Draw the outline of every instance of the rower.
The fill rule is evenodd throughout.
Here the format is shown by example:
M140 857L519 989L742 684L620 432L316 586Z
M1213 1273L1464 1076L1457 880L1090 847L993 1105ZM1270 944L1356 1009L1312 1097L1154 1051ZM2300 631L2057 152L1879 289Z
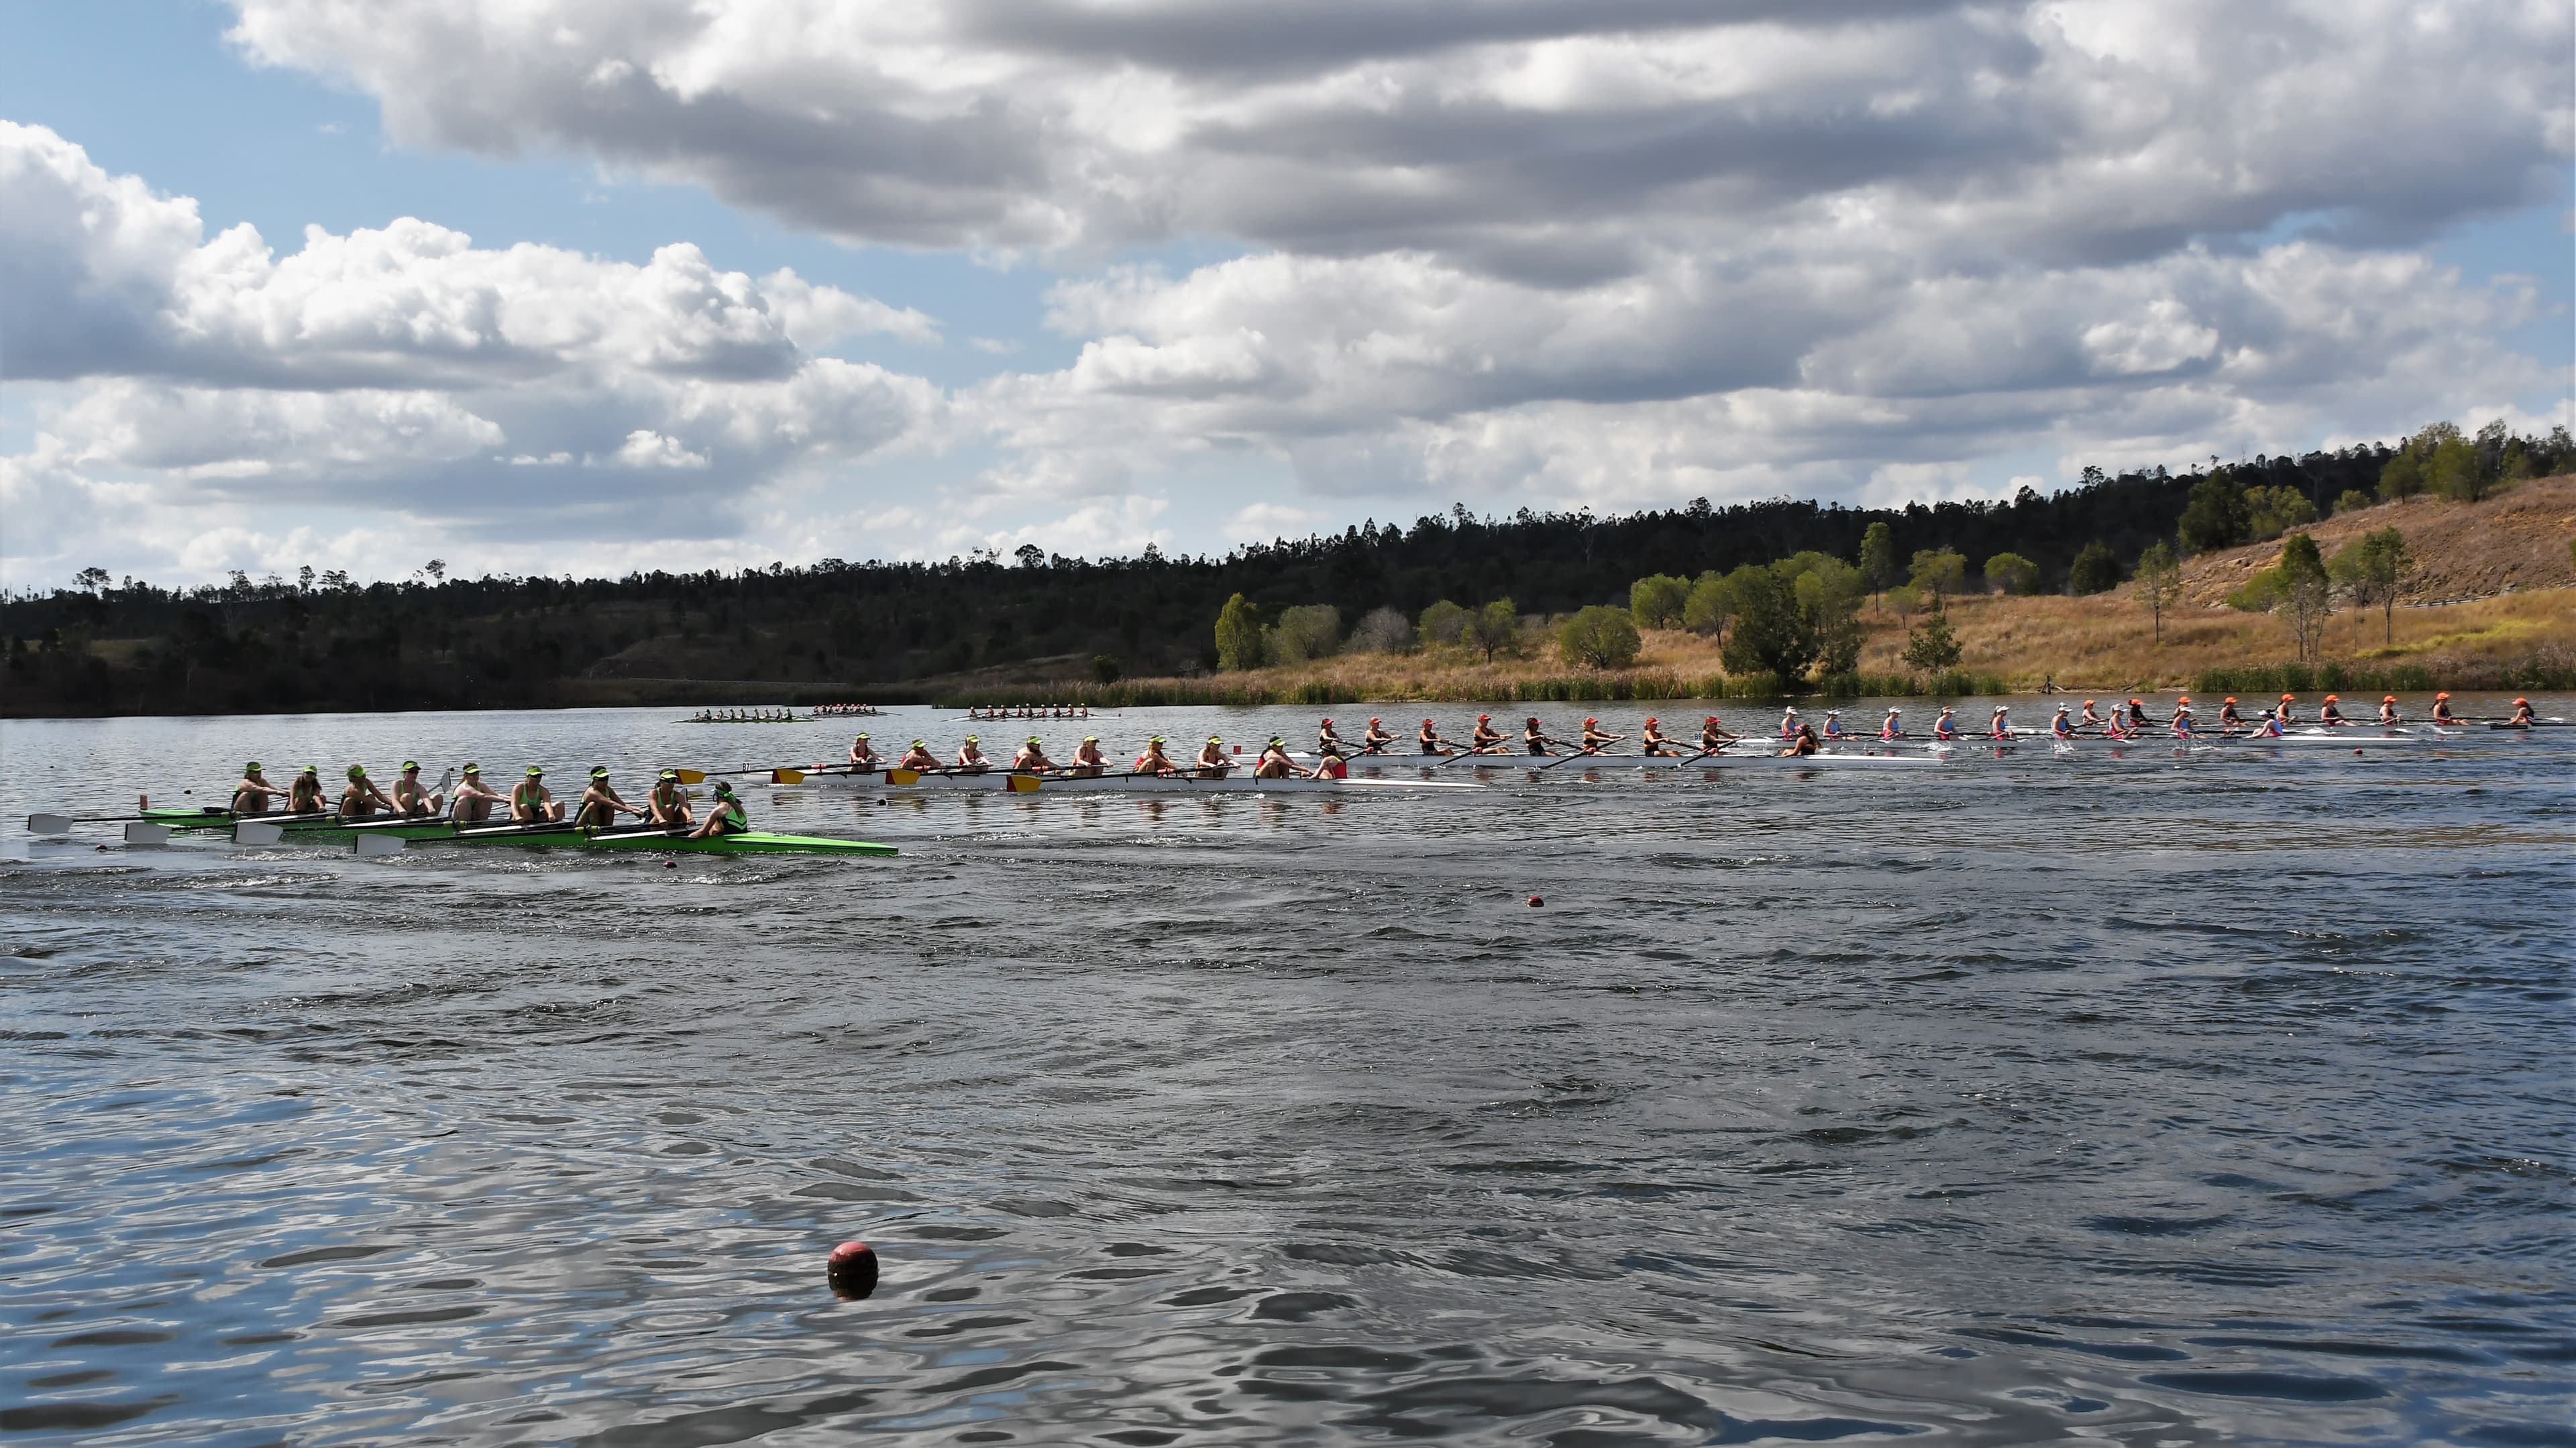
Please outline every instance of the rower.
M1015 755L1010 771L1017 773L1040 773L1053 771L1058 767L1045 753L1039 736L1032 735Z
M609 827L615 824L617 813L624 812L646 819L648 811L628 804L618 795L610 781L610 770L601 764L590 771L588 785L582 797L575 823L577 827L588 829Z
M2127 703L2128 717L2125 722L2128 732L2135 734L2149 727L2155 722L2147 715L2141 699L2133 697Z
M1933 733L1935 740L1955 740L1959 737L1955 706L1944 706L1936 720Z
M2239 710L2239 702L2236 696L2228 696L2223 700L2219 716L2219 721L2223 731L2231 734L2239 731L2246 726Z
M1609 733L1599 728L1597 718L1586 718L1583 722L1583 735L1580 747L1583 753L1597 753L1607 745L1624 740L1624 736Z
M1990 738L1998 740L2009 740L2015 735L2008 719L2009 705L1997 705L1992 711L1989 730Z
M1789 737L1789 746L1781 751L1782 757L1802 757L1815 755L1819 748L1819 739L1813 727L1801 722Z
M2170 722L2172 733L2176 739L2187 741L2194 737L2195 723L2188 695L2178 697Z
M2052 736L2059 741L2072 741L2075 737L2075 730L2069 705L2060 702L2056 707L2051 726Z
M1220 736L1211 734L1203 746L1194 764L1203 777L1221 777L1233 767L1225 756Z
M748 828L747 815L741 802L729 782L717 782L708 818L692 832L691 838L708 838L745 832Z
M2125 725L2126 714L2124 710L2115 707L2110 716L2102 722L2101 731L2105 738L2116 741L2125 741L2134 737L2134 732Z
M652 822L666 827L685 828L696 823L676 770L666 769L661 771L647 801Z
M1419 753L1423 755L1446 755L1456 752L1455 747L1451 745L1438 734L1435 720L1425 717L1417 737Z
M955 764L958 769L969 771L983 771L991 769L991 761L980 752L980 736L971 734L966 737L956 756Z
M1886 711L1879 737L1883 741L1892 741L1902 739L1906 737L1902 724L1900 706L1890 706Z
M1840 711L1828 709L1822 732L1823 738L1839 740L1847 738L1839 721Z
M1133 772L1140 774L1170 774L1178 772L1178 767L1165 753L1165 736L1156 735L1151 737L1145 750L1135 760Z
M2436 693L2433 708L2433 722L2438 725L2453 726L2462 722L2452 711L2450 703L2451 695L2447 690Z
M267 814L271 798L286 798L292 791L272 786L264 779L262 764L255 760L246 763L243 778L236 784L229 807L235 816Z
M1362 742L1362 754L1383 754L1397 738L1385 729L1381 719L1372 716Z
M1469 753L1481 754L1501 752L1504 745L1504 736L1492 727L1490 714L1480 714L1471 737Z
M440 793L425 790L419 778L420 764L415 760L405 760L393 793L393 812L414 817L435 817L443 806L444 798Z
M327 813L328 807L318 775L318 766L308 763L291 783L289 795L289 812L298 815Z
M1524 745L1526 753L1533 756L1547 756L1554 752L1550 746L1563 746L1563 742L1555 740L1544 732L1540 719L1536 716L1528 716L1524 729Z
M542 766L528 766L523 779L510 793L509 806L512 820L523 823L540 822L554 823L563 820L564 806L553 798L543 782Z
M2383 697L2378 710L2378 722L2383 726L2394 727L2402 722L2398 709L2396 695L2390 694Z
M2265 736L2275 738L2284 737L2288 732L2286 726L2288 719L2284 711L2266 710L2263 717L2264 723L2262 732Z
M2281 697L2275 712L2280 721L2285 725L2295 723L2295 696L2285 692Z
M360 819L372 816L378 809L397 814L396 807L368 777L364 766L352 764L347 770L348 783L339 801L339 815L345 819Z
M479 763L469 762L461 770L461 781L450 801L451 818L458 824L478 824L488 821L494 806L504 804L506 796L493 790L482 780Z
M1779 737L1785 740L1793 739L1800 725L1798 713L1794 706L1787 706L1778 729Z
M2079 722L2079 727L2091 728L2100 726L2105 722L2096 710L2096 701L2087 698L2082 704L2083 712Z
M1329 749L1338 750L1343 743L1335 733L1332 719L1326 717L1321 720L1317 736L1317 749L1319 754Z
M1641 753L1650 756L1662 756L1677 755L1679 751L1661 732L1657 718L1650 715L1644 720L1639 738Z
M872 747L870 734L862 732L856 735L848 751L847 761L853 772L872 772L881 767L882 759Z
M2537 724L2532 705L2527 697L2517 697L2513 702L2513 712L2505 723L2505 727L2514 728L2531 728Z
M2338 695L2330 693L2321 702L2319 722L2323 726L2332 727L2348 725L2353 722L2340 709Z
M1705 717L1700 740L1700 752L1704 754L1714 754L1740 739L1722 727L1719 716L1713 714Z
M1320 751L1321 757L1316 767L1306 772L1305 777L1314 779L1343 780L1348 779L1348 766L1339 748L1327 747Z
M1100 750L1098 735L1088 735L1078 744L1072 759L1069 772L1083 777L1097 777L1105 772L1108 762Z
M1279 779L1297 777L1300 773L1290 756L1281 737L1272 736L1256 762L1254 777L1261 779Z
M934 771L942 768L936 757L927 748L924 740L917 738L912 741L907 753L898 761L897 768L913 771Z

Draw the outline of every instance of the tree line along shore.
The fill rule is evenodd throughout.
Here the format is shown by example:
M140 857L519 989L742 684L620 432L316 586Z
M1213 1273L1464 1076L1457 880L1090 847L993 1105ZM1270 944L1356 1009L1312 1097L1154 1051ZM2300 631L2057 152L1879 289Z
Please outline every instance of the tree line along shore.
M1786 500L1597 517L1589 513L1449 514L1237 549L1224 557L1063 558L1033 547L931 563L847 563L599 580L450 576L436 559L406 580L360 584L327 572L171 590L89 569L72 586L0 598L6 713L14 716L743 703L1340 703L1371 699L1595 699L1997 692L2038 687L2564 687L2576 682L2576 451L2563 427L2539 438L2434 425L2397 442L2191 469L2101 473L2057 494L1867 510Z

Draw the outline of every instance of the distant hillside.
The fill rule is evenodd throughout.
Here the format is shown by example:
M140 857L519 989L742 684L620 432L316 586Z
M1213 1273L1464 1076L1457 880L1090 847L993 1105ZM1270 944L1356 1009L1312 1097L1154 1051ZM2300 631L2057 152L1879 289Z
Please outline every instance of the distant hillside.
M2570 558L2570 540L2576 538L2576 474L2562 474L2519 484L2500 496L2466 504L2424 496L2341 513L2295 530L2311 534L2328 557L2364 533L2395 526L2405 535L2419 568L2400 598L2406 604L2453 602L2527 590L2576 586L2576 558ZM2194 557L2183 565L2185 608L2218 606L2253 573L2279 560L2282 542L2276 539Z

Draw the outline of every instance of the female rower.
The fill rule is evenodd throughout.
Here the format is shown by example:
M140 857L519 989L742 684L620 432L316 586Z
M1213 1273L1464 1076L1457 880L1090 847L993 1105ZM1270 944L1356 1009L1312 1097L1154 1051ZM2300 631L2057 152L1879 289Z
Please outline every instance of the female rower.
M1679 751L1660 731L1657 717L1650 716L1643 721L1639 740L1642 753L1649 756L1661 756L1676 755Z
M708 818L693 831L692 838L709 838L746 832L748 828L747 813L730 783L720 781L715 785Z
M2009 705L1996 705L1990 717L1989 737L1996 740L2011 740L2014 736L2014 731L2008 719Z
M2051 726L2052 736L2059 741L2072 741L2076 736L2070 706L2062 703L2056 706Z
M339 813L343 819L359 819L371 817L379 808L388 813L397 813L394 803L367 777L364 766L353 764L347 768L348 785L340 798Z
M1012 772L1039 773L1054 771L1057 767L1044 751L1040 738L1032 735L1015 755L1011 768Z
M2384 695L2379 707L2377 718L2380 725L2391 727L2399 725L2401 721L2395 694Z
M1956 741L1959 737L1955 706L1944 706L1936 720L1933 732L1934 739L1941 741Z
M1321 757L1316 767L1306 772L1304 777L1316 779L1343 780L1348 779L1348 768L1346 760L1337 748L1328 747L1320 751Z
M2506 727L2523 728L2531 728L2537 724L2533 709L2527 697L2517 697L2513 703L2513 711L2506 723Z
M1700 738L1700 753L1713 754L1738 741L1739 737L1724 729L1718 715L1712 714L1705 717Z
M2129 729L2124 722L2126 717L2123 710L2115 708L2109 717L2101 723L2101 732L2104 738L2115 741L2126 741L2135 737L2135 732Z
M2246 726L2239 710L2239 700L2234 696L2228 696L2223 700L2219 715L2219 721L2223 731L2230 734L2238 732Z
M2182 696L2177 700L2170 722L2171 731L2176 739L2187 741L2194 737L2195 721L2188 696Z
M1784 709L1784 714L1778 727L1778 734L1781 739L1786 740L1793 739L1801 726L1797 710L1792 705Z
M2141 699L2133 697L2127 703L2128 716L2125 722L2127 728L2132 735L2140 734L2156 722L2148 716Z
M1840 710L1828 709L1822 732L1824 738L1837 741L1847 738L1839 722Z
M1475 728L1471 734L1470 753L1481 754L1502 752L1505 741L1503 735L1492 727L1490 715L1479 714Z
M898 761L897 768L914 771L934 771L943 767L935 756L927 748L924 740L916 738L912 741L906 754Z
M1279 736L1272 736L1258 758L1253 777L1261 779L1281 779L1299 776L1300 772L1287 751L1284 740Z
M414 760L405 760L393 793L393 812L407 816L435 818L444 803L443 795L425 790L419 778L420 764Z
M2454 726L2462 722L2452 711L2450 703L2452 695L2447 691L2436 693L2433 708L2433 720L2436 725Z
M980 736L969 734L956 755L955 767L961 770L974 771L990 770L992 762L980 752Z
M1395 737L1384 728L1381 719L1372 717L1362 742L1362 754L1383 754L1391 744L1395 742Z
M1425 717L1418 735L1418 752L1423 755L1445 755L1457 752L1456 747L1451 745L1438 734L1435 720Z
M1342 742L1334 731L1333 721L1327 716L1321 720L1317 736L1317 749L1319 754L1328 748L1338 749L1342 746Z
M676 770L666 769L661 771L647 801L652 822L666 827L685 828L693 825L695 820Z
M1789 746L1781 751L1782 757L1803 757L1815 755L1819 749L1819 740L1814 728L1801 722L1789 737Z
M492 789L482 780L479 763L469 762L461 770L461 780L450 802L451 819L457 824L480 824L489 820L494 807L505 802L505 795Z
M2268 710L2264 712L2262 733L2265 737L2276 738L2284 737L2288 732L2287 725L2290 721L2285 711Z
M1145 750L1135 760L1133 772L1140 774L1170 774L1178 772L1178 766L1165 754L1165 737L1158 735L1151 737Z
M883 761L873 748L870 734L862 732L856 735L847 753L847 763L854 772L871 772L880 767Z
M519 822L560 822L563 817L564 806L553 799L543 782L542 766L529 766L522 781L510 793L509 806L512 819Z
M1070 772L1076 775L1087 777L1096 777L1104 773L1108 762L1100 750L1098 735L1088 735L1079 743L1071 761Z
M1586 718L1583 723L1583 735L1580 747L1583 753L1596 753L1610 744L1624 740L1626 736L1611 734L1599 728L1597 718Z
M587 829L603 829L614 825L619 812L632 814L640 818L647 818L647 810L627 804L610 783L610 771L605 765L592 768L575 820L576 827Z
M1895 741L1906 737L1901 718L1901 708L1897 706L1890 706L1885 713L1879 737L1883 741Z
M247 762L243 778L237 783L229 806L235 815L256 815L268 813L270 799L287 797L292 790L274 787L265 780L261 763L255 760Z
M2295 696L2284 692L2274 712L2284 725L2295 724Z
M1552 754L1556 748L1568 747L1564 741L1558 741L1546 734L1537 716L1528 716L1524 729L1524 747L1527 754L1534 756L1544 756Z
M2319 723L2327 727L2346 726L2355 722L2342 713L2338 695L2330 693L2324 697L2321 705Z
M1195 766L1202 777L1222 777L1232 767L1225 755L1219 735L1211 734L1207 739L1196 759Z

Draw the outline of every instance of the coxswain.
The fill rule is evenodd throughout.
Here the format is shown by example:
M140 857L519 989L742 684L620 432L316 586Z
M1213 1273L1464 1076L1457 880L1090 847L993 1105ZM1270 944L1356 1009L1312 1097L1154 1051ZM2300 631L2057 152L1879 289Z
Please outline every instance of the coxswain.
M1626 736L1616 735L1600 729L1597 718L1586 718L1583 723L1583 735L1580 747L1583 753L1597 753L1607 745L1624 740Z
M1700 753L1714 755L1740 739L1722 727L1719 716L1713 714L1705 717L1700 740Z
M2447 726L2455 726L2462 722L2452 711L2450 701L2452 696L2447 690L2435 694L2433 709L2433 722L2438 725Z
M1231 769L1232 765L1226 757L1220 736L1211 734L1203 745L1195 761L1195 767L1202 777L1221 777Z
M1133 772L1140 774L1169 774L1178 772L1178 767L1165 753L1165 736L1156 735L1150 739L1144 751L1135 760Z
M881 766L882 758L874 751L869 733L859 733L855 737L847 753L847 762L853 772L872 772Z
M991 769L991 761L982 755L980 748L980 736L971 734L966 737L955 758L955 768L967 771L982 771Z
M1256 762L1254 777L1262 779L1281 779L1299 776L1300 772L1288 753L1284 740L1278 736L1272 736Z
M1788 746L1781 751L1782 757L1802 757L1817 754L1819 747L1818 737L1813 727L1801 722L1789 738Z
M2070 706L2062 703L2056 706L2051 726L2052 736L2059 741L2071 741L2076 737Z
M1343 743L1335 732L1332 719L1326 717L1321 720L1317 735L1317 750L1319 754L1328 748L1339 749Z
M1823 737L1830 740L1841 740L1847 737L1839 721L1840 710L1828 709L1822 732Z
M1644 720L1639 738L1641 753L1650 756L1673 756L1679 753L1677 747L1661 733L1657 717L1649 716Z
M1328 747L1320 751L1321 757L1314 769L1306 772L1305 777L1314 779L1343 780L1348 779L1348 764L1337 748Z
M2504 725L2510 728L2531 728L2537 724L2532 705L2527 697L2517 697L2513 702L2513 712Z
M388 813L397 813L394 804L368 777L364 766L352 764L346 771L348 783L339 800L338 813L342 819L361 819L371 817L380 809Z
M1546 756L1555 752L1555 748L1567 747L1563 741L1559 741L1546 734L1537 716L1530 716L1525 720L1524 733L1524 752L1532 756Z
M509 802L511 818L519 822L561 822L565 807L553 798L543 782L542 766L529 766L522 781L511 792Z
M2321 702L2319 721L2322 726L2332 727L2349 725L2354 722L2342 713L2340 708L2338 695L2330 693Z
M393 812L414 817L435 817L443 806L445 796L425 788L419 778L420 766L416 760L404 760L393 794Z
M1068 772L1085 777L1097 777L1105 772L1108 762L1100 750L1098 735L1088 735L1077 745Z
M1786 707L1778 728L1778 734L1781 739L1786 740L1794 738L1799 727L1801 726L1797 710L1792 706Z
M462 767L460 782L450 801L451 817L457 824L480 824L489 820L494 807L505 804L506 795L492 789L482 780L479 763L469 762Z
M243 778L236 784L229 807L236 816L266 814L271 798L286 798L292 790L272 786L265 779L261 762L254 760L246 763Z
M1886 711L1879 737L1883 741L1893 741L1903 739L1906 735L1902 725L1900 706L1890 706Z
M664 769L660 773L647 801L652 822L666 827L683 828L693 825L695 820L676 770Z
M2377 717L2379 725L2393 727L2402 723L2398 708L2398 701L2394 694L2384 696L2379 706Z
M1381 719L1373 717L1369 720L1367 732L1363 736L1361 754L1384 754L1397 737L1385 729Z
M2262 732L2266 737L2277 738L2284 737L2287 733L2288 718L2285 712L2280 710L2267 710L2263 716L2264 724Z
M1011 766L1012 773L1041 773L1053 771L1058 767L1045 753L1039 736L1032 735L1016 754Z
M1944 706L1935 722L1933 736L1936 740L1951 741L1959 738L1955 706Z
M2103 725L2105 721L2097 711L2095 700L2087 699L2082 702L2082 714L2078 723L2078 728L2097 728Z
M748 828L747 814L729 781L715 784L708 817L693 832L692 838L706 838L745 832Z
M610 781L610 770L601 764L590 771L588 784L582 797L575 822L580 829L606 828L615 824L617 815L622 811L645 819L648 811L628 804L618 795Z
M2223 701L2219 714L2219 722L2223 732L2231 734L2241 731L2245 726L2245 722L2239 710L2239 702L2236 696L2226 696Z
M1502 752L1505 745L1504 736L1492 727L1490 714L1479 714L1474 730L1471 734L1469 753L1481 754Z
M2015 736L2008 719L2009 705L1996 705L1990 717L1989 737L1996 740L2009 740Z
M924 740L917 738L912 741L906 754L898 761L897 768L916 772L935 771L943 767L934 754L929 751Z

